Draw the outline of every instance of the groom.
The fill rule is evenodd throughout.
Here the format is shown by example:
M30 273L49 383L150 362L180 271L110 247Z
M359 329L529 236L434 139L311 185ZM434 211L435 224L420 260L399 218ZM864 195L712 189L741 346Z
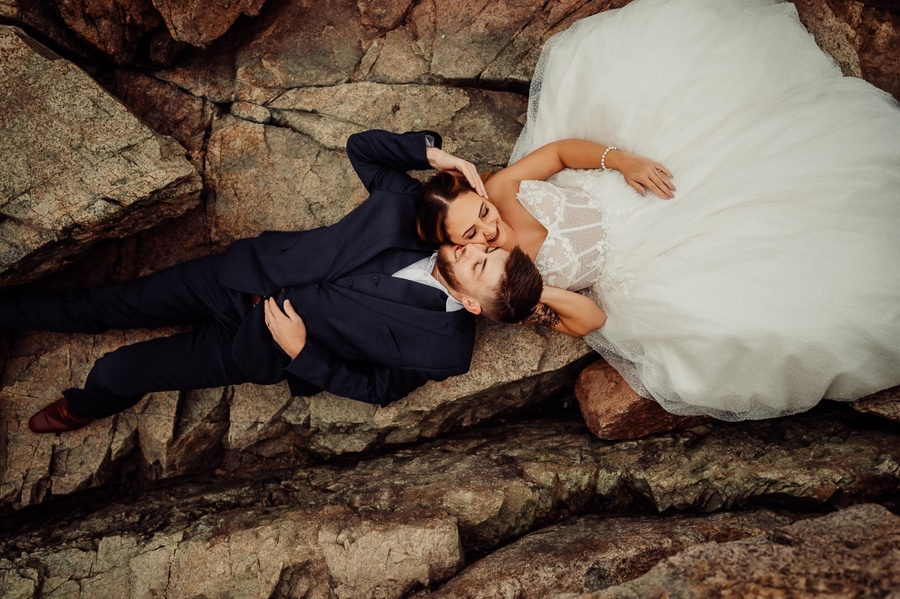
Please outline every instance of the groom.
M81 388L72 388L32 417L28 426L37 433L70 431L131 407L148 392L225 386L243 383L273 384L286 379L294 395L308 395L324 389L334 394L384 406L432 379L439 380L468 371L474 340L474 313L505 321L522 320L539 300L542 285L539 273L524 252L489 251L485 246L447 246L435 253L415 235L415 197L420 185L406 170L434 168L459 172L472 181L477 177L474 166L441 150L441 136L432 132L393 133L370 131L351 136L347 145L349 159L371 196L334 225L301 232L273 232L235 242L226 253L193 260L130 282L48 298L25 298L0 301L0 328L96 333L109 329L194 324L190 332L122 347L98 359Z

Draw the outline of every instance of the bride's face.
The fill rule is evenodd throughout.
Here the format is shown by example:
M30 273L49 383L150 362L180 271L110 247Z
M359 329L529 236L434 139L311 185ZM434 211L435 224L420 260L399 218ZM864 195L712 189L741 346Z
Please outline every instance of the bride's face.
M465 192L457 197L448 207L444 222L448 234L452 243L461 244L482 243L492 247L499 247L503 245L507 238L506 224L501 218L494 204L473 192Z

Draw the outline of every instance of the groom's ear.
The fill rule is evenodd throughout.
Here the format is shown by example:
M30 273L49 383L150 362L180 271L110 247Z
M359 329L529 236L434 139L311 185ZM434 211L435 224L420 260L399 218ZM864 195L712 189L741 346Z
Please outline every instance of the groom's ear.
M482 313L482 307L479 301L473 298L467 296L463 296L460 300L466 310L473 314L478 315Z

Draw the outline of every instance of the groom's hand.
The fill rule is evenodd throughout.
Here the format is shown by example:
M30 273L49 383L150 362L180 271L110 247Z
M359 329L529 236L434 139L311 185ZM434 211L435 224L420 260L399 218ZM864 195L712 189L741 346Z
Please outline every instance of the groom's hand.
M483 182L474 164L452 155L441 149L434 147L427 147L426 152L429 164L435 169L464 177L477 194L486 199L488 199L487 193Z
M303 320L293 308L289 300L283 302L284 310L279 307L273 297L265 300L265 322L274 340L291 359L295 359L305 346L307 335L307 331Z

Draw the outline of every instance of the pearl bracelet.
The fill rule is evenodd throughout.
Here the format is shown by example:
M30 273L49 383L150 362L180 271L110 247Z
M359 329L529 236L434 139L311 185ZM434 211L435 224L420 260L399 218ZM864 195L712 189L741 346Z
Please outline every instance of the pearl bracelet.
M601 159L601 170L607 170L607 168L605 162L606 157L608 153L612 150L616 150L619 149L615 146L608 146L602 154Z

